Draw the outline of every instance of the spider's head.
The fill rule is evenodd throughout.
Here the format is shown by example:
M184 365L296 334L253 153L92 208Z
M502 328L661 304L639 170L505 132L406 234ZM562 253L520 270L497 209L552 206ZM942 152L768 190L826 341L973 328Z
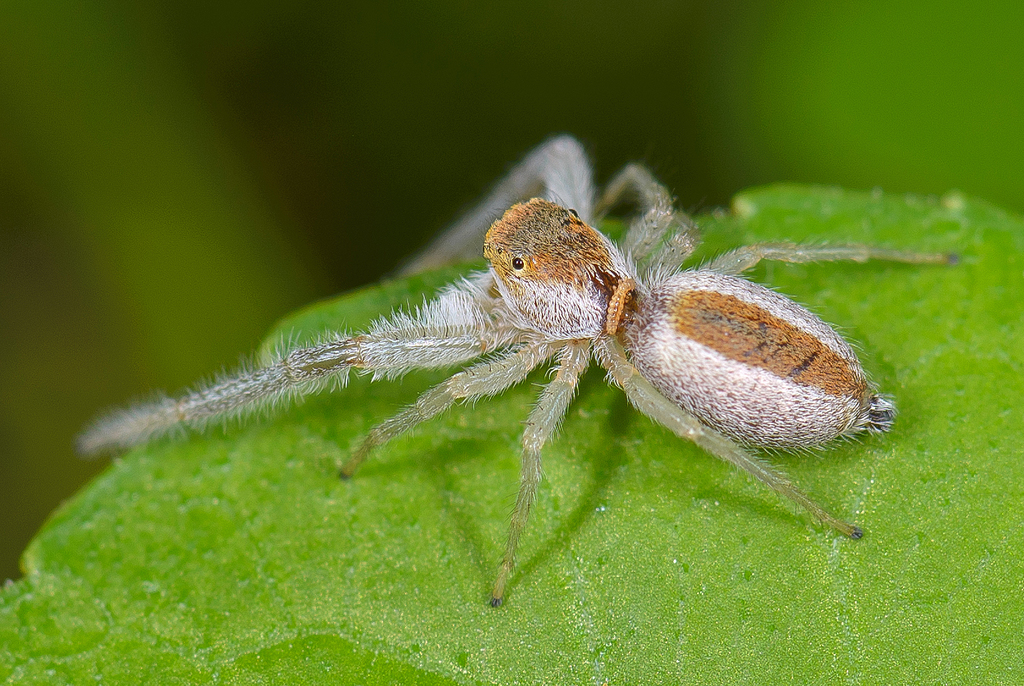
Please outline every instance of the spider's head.
M498 279L498 287L505 301L518 316L521 325L558 338L584 338L599 335L610 318L615 319L611 329L618 327L624 295L614 296L622 283L633 283L624 260L610 241L579 218L576 212L545 200L536 198L512 207L490 227L485 239L484 253Z
M570 285L582 290L587 282L592 281L597 272L612 272L612 258L605 239L595 230L582 221L574 211L542 199L535 198L530 201L512 206L489 230L485 239L484 254L498 276L513 293L521 294L532 285Z

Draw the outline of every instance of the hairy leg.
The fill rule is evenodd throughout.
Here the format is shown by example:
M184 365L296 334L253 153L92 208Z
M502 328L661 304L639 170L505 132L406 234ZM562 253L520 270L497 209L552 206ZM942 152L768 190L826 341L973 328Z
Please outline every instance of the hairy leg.
M593 218L594 192L591 167L586 154L579 142L566 134L549 139L533 150L500 181L486 197L440 234L422 251L400 268L399 275L408 275L462 261L478 258L481 253L484 235L491 224L514 204L538 196L575 210L583 220L589 223Z
M399 312L377 322L366 332L358 335L334 335L315 345L290 351L262 366L239 370L177 398L164 398L113 412L95 423L78 437L77 449L84 454L121 451L186 427L200 430L212 422L247 416L262 410L272 409L296 399L319 391L329 384L345 385L350 369L371 372L376 377L396 377L415 368L441 368L463 363L513 341L516 332L496 328L487 312L485 290L490 284L486 275L451 288L413 312Z
M675 210L672 196L665 187L656 180L649 170L638 164L628 164L608 184L598 204L597 213L601 216L621 201L631 199L637 203L639 212L631 222L629 229L620 246L628 254L640 262L651 257L651 267L655 269L676 268L692 253L699 241L699 232L688 216Z
M342 478L350 478L373 449L405 433L421 423L443 412L460 400L471 400L496 394L521 381L535 368L556 353L559 346L555 344L534 344L506 354L497 359L477 364L453 376L422 394L415 403L407 407L392 417L373 427L361 445L341 469Z
M494 607L501 606L508 579L515 565L517 547L534 502L541 477L541 449L549 437L555 432L569 405L575 392L579 378L588 365L590 358L589 341L582 341L566 344L561 353L559 367L554 379L546 386L536 406L530 415L522 438L523 446L519 491L511 519L505 552L492 593L490 604Z
M632 404L651 419L667 427L677 435L693 442L711 454L742 469L778 493L802 506L818 520L851 538L861 538L862 532L859 528L832 515L796 487L788 478L765 461L749 453L729 438L703 425L694 417L665 397L632 366L619 344L611 338L601 338L595 344L595 354L617 385L621 387Z
M742 247L718 257L706 265L707 269L723 274L738 275L754 266L762 260L773 260L794 263L846 260L862 262L874 259L908 263L941 264L954 264L959 260L955 254L943 253L921 253L883 248L857 244L851 245L804 245L789 243L765 243Z

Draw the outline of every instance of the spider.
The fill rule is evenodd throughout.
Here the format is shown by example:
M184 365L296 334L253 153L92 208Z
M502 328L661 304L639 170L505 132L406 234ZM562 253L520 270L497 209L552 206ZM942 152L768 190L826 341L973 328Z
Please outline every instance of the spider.
M740 275L763 259L790 262L880 259L911 263L954 263L954 255L913 253L860 245L806 245L767 243L738 248L694 269L679 268L700 242L698 227L674 207L671 195L646 168L632 163L616 175L599 198L595 192L590 164L579 142L567 135L549 139L522 160L485 198L402 269L407 274L478 255L481 240L489 268L451 284L414 311L396 311L357 335L335 334L313 346L287 351L266 366L239 371L175 399L166 397L103 417L79 436L78 449L85 454L123 450L183 427L200 429L212 421L236 417L320 390L330 382L343 386L351 369L389 380L415 369L452 367L484 357L421 395L416 402L374 427L340 470L349 479L372 450L460 402L495 395L524 380L534 368L555 359L555 375L542 391L523 432L519 490L490 604L500 607L541 478L541 450L565 415L582 374L594 359L638 410L683 438L739 468L808 510L817 520L856 540L862 529L827 512L750 448L806 449L865 432L888 432L896 411L890 399L875 392L851 346L826 323L795 302ZM592 226L612 208L629 199L639 209L618 246Z

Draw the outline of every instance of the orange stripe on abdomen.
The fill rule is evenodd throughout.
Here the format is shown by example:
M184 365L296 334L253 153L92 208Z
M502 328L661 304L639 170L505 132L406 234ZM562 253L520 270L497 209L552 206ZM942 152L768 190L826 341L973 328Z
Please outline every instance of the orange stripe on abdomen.
M763 369L798 384L816 387L831 395L861 398L867 388L863 376L854 372L847 361L814 336L756 306L731 295L710 291L693 290L675 294L668 306L669 321L676 332L715 351L732 360Z

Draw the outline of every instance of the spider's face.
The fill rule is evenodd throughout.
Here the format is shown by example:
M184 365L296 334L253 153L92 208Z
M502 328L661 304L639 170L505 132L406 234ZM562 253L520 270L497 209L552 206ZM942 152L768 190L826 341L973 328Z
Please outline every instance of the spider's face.
M612 272L612 259L608 247L599 233L578 218L575 212L545 200L535 198L525 203L517 204L505 212L504 216L493 224L485 237L484 254L501 280L514 292L521 294L533 287L558 284L570 286L582 291L598 272Z
M521 325L557 338L584 338L599 335L605 320L609 299L619 281L627 276L609 241L579 218L575 212L548 201L536 198L512 207L492 225L485 238L484 253L497 277L503 298L521 319Z

